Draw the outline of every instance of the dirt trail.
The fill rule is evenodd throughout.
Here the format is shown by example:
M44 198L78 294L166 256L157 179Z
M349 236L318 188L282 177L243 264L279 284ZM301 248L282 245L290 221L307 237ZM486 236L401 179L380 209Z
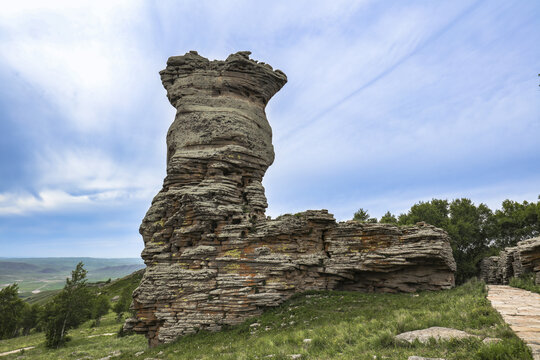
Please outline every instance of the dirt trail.
M504 320L512 329L530 348L533 354L534 360L540 360L540 294L533 293L528 291L503 285L488 285L488 299L492 305L502 316Z
M18 353L24 350L29 350L35 348L34 346L29 346L31 347L27 347L19 349L13 350L6 352L0 353L0 357L2 356L6 356L12 354Z
M87 338L92 338L102 336L112 336L118 334L116 333L104 333L102 334L96 334L87 336Z

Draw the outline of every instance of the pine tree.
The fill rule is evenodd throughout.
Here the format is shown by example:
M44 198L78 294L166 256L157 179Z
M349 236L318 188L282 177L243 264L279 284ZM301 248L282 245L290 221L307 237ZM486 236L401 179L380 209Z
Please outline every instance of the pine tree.
M64 344L66 340L66 335L68 330L74 328L91 317L94 301L92 293L86 284L86 276L87 272L83 267L83 263L79 262L75 270L72 272L71 279L67 278L66 283L62 291L51 301L46 306L44 312L44 317L46 337L46 346L52 348L57 348Z
M6 287L0 291L0 339L5 339L17 336L20 327L20 323L24 307L24 303L18 296L18 284L14 284Z

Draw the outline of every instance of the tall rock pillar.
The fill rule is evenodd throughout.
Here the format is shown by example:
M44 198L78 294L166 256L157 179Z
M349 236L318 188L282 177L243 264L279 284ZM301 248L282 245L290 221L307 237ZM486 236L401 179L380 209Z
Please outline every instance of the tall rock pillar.
M231 55L224 61L210 61L193 51L181 56L169 57L166 68L159 73L170 103L178 110L167 135L167 173L162 189L155 197L140 227L145 246L142 256L147 266L143 281L134 294L134 304L139 320L134 329L147 334L152 345L177 336L177 310L174 303L179 297L179 291L187 295L198 287L207 287L215 282L216 269L210 269L205 258L195 261L181 261L187 247L200 252L219 243L218 235L229 224L228 232L241 243L255 222L263 218L267 203L261 181L266 170L273 162L272 131L265 114L265 107L269 100L288 81L284 73L249 58L250 52L240 52ZM159 339L157 329L161 329Z

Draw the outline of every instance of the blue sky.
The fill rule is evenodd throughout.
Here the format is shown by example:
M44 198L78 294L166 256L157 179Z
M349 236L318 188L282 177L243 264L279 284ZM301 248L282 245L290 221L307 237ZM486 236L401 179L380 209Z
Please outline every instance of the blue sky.
M535 201L540 193L540 2L534 0L502 1L275 1L264 3L257 1L18 1L2 5L0 28L0 256L61 256L138 257L144 245L137 229L165 174L165 134L176 113L166 98L158 73L169 57L194 50L211 59L223 59L233 52L250 49L252 57L285 71L290 82L268 103L267 114L273 131L276 160L263 179L269 203L267 214L273 216L310 209L326 208L340 220L347 220L360 206L378 218L388 210L398 215L420 200L467 197L496 209L504 199Z

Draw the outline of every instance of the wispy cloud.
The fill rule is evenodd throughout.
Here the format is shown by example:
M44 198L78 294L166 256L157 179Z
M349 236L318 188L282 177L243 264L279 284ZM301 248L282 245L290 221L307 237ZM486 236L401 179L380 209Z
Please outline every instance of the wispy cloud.
M410 49L405 49L405 53L402 54L385 67L380 70L377 68L372 77L368 79L359 87L325 107L302 123L297 124L294 128L285 133L281 139L283 141L308 126L313 126L325 116L336 110L336 108L349 101L379 81L383 79L416 54L426 47L437 40L448 31L464 17L470 13L479 5L480 1L476 1L472 5L468 6L431 33L425 32L419 36L415 41L409 42ZM386 50L385 57L388 57L389 53L396 52L396 45L402 44L402 39L396 36L401 36L410 38L411 32L415 30L414 28L423 23L418 15L413 13L391 18L391 22L394 29L392 32L383 33L397 38L384 39L383 43L389 44L392 50L384 49L373 44L364 47L372 49ZM383 19L379 25L386 27L390 25L388 19ZM382 57L382 53L371 55L371 60ZM365 73L372 73L364 67L360 66Z
M74 190L94 191L117 190L134 190L153 189L162 180L163 174L157 171L155 166L150 166L138 169L134 167L136 163L130 162L123 163L111 157L111 155L100 150L83 148L78 150L66 149L60 153L49 152L40 156L37 162L40 176L38 182L43 186L52 186Z
M140 2L122 1L118 2L90 1L73 2L61 1L53 2L23 1L4 6L0 18L0 27L3 33L0 62L41 91L42 96L58 107L64 116L57 121L66 121L62 126L69 126L79 131L102 132L109 132L114 125L129 120L129 118L113 116L115 111L126 106L126 102L141 100L140 81L154 75L141 70L149 68L153 59L136 45L136 40L133 36L133 28L140 20Z

